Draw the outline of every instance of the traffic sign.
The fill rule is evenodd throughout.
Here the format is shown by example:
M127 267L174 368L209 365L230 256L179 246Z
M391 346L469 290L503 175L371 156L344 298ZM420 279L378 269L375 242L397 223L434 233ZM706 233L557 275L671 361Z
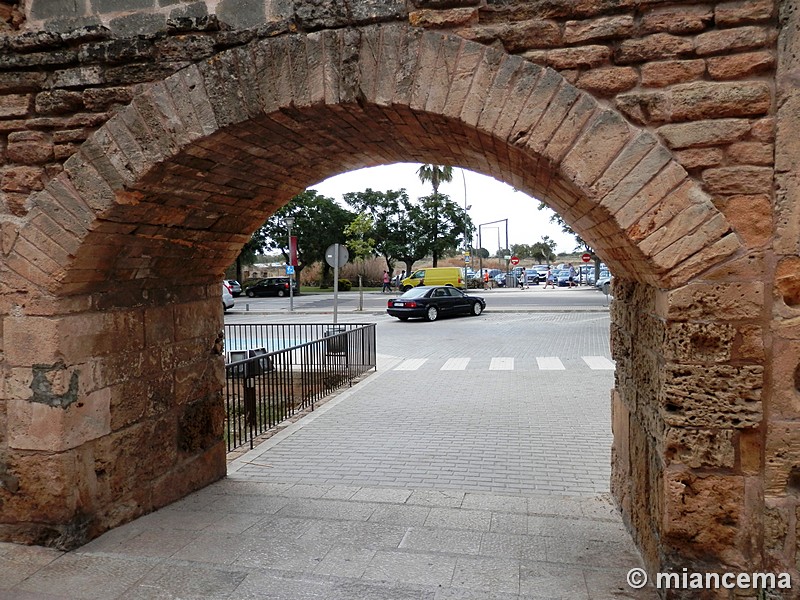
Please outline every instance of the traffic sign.
M294 275L295 273L295 267L291 265L286 265L286 275Z
M512 256L510 259L511 264L516 266L517 265L519 264L520 260L517 256Z
M585 253L583 254L582 254L581 258L584 263L586 263L590 262L591 258L591 254L589 253Z
M331 244L326 250L325 256L327 264L333 267L341 267L349 261L349 253L347 248L340 244Z

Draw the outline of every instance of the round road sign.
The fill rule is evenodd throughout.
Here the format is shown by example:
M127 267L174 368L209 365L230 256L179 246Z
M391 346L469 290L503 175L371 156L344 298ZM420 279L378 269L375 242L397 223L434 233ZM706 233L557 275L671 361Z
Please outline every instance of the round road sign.
M326 256L326 263L332 267L342 267L349 259L349 254L348 250L344 245L338 244L331 244L326 250L325 256ZM337 246L338 248L338 266L337 263Z
M591 258L591 254L587 253L583 253L585 254L582 254L581 258L584 263L586 263L590 262Z
M516 256L512 256L510 259L511 264L516 266L517 265L518 265L520 261L518 257Z

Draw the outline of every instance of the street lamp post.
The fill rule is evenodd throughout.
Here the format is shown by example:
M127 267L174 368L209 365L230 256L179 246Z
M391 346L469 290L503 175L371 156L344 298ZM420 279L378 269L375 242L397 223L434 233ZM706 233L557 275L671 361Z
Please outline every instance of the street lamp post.
M289 276L290 280L290 286L289 290L290 302L289 312L293 312L293 298L294 276L294 265L292 265L292 228L295 218L290 216L285 218L285 220L288 230L289 252L289 263L292 268Z

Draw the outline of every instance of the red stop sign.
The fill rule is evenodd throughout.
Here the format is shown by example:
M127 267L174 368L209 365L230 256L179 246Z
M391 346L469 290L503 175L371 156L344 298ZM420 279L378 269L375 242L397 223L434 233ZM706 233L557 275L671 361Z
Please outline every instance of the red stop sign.
M586 263L590 262L591 258L591 254L587 253L583 253L585 254L582 254L581 258L584 263Z
M512 256L510 260L510 263L515 266L519 264L520 261L518 257L516 256Z

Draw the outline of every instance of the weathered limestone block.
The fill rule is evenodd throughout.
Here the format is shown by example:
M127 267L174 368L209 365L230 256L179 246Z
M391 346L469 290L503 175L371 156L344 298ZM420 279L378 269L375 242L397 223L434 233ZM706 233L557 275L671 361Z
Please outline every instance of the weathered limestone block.
M774 158L774 144L754 141L752 142L738 142L733 144L727 149L726 153L730 161L737 164L764 165L772 165Z
M33 96L30 94L9 94L0 96L0 118L17 117L25 117L31 108Z
M425 10L413 11L409 13L409 23L413 26L417 27L440 28L448 28L475 25L478 21L478 8L454 8L446 10Z
M774 69L776 61L772 53L765 51L737 54L730 56L711 57L706 60L708 72L712 79L719 80L728 80L741 79L768 72Z
M776 289L780 297L787 306L795 309L800 308L800 257L794 256L782 259L779 263L776 270Z
M50 136L43 132L37 131L21 131L8 134L8 145L6 151L8 159L15 162L28 165L45 163L53 160L53 144Z
M577 86L592 92L600 96L612 96L618 93L632 89L638 82L639 77L637 71L630 67L607 67L605 68L593 69L585 73L578 78Z
M714 19L714 14L711 8L707 6L695 6L687 5L678 7L656 8L645 13L642 18L642 31L646 33L665 32L676 34L696 33L702 31L711 25Z
M731 167L724 167L708 169L702 172L703 180L709 192L713 194L746 195L756 195L768 193L772 189L773 169L769 167L761 167L745 165Z
M668 324L665 333L664 360L685 363L723 362L731 360L732 355L732 346L736 333L736 328L730 324L722 323L692 323L681 322Z
M684 365L669 363L665 366L664 385L658 394L664 420L668 425L707 428L745 428L759 425L762 418L761 394L763 385L763 367L755 365L742 366L722 365Z
M740 1L723 2L716 5L715 10L715 20L717 25L727 27L768 21L773 18L776 10L776 4L774 0L749 0L744 2Z
M769 196L758 194L756 195L739 195L728 197L717 204L720 209L737 232L748 246L753 248L763 246L769 243L772 233L772 202Z
M644 87L653 87L658 88L680 83L685 83L701 79L705 72L706 66L704 60L669 60L667 61L650 62L641 65L640 69L641 75L641 82Z
M695 40L695 52L700 56L731 53L738 51L757 50L773 44L776 38L775 32L769 28L752 26L711 31L698 35Z
M692 40L684 37L676 36L666 33L659 33L637 39L624 40L617 49L615 56L617 63L622 65L627 64L690 57L694 50L694 44Z
M25 166L15 166L0 169L0 190L8 192L23 192L27 193L43 189L45 173L43 168L39 167Z
M790 420L800 413L800 325L791 325L787 324L773 330L772 345L773 354L770 366L773 380L773 395L771 403L771 411L776 418Z
M43 373L48 369L35 367L32 384L34 394L32 400L9 400L8 405L8 447L23 450L40 450L48 452L59 452L80 446L88 441L100 438L110 432L110 391L106 390L81 395L78 402L80 370L71 371L78 376L73 378L65 391L61 385L51 389L51 373ZM66 407L60 404L73 399Z
M734 468L736 456L734 443L735 439L735 431L731 429L698 429L677 427L671 427L666 430L665 443L665 454L667 465L674 463L679 463L691 468Z
M773 100L769 85L763 82L698 82L678 85L671 89L671 118L675 121L682 121L714 118L753 116L763 115L769 112Z
M768 424L766 439L764 483L766 495L775 497L796 496L800 495L800 422L771 420Z
M691 148L693 149L680 150L675 152L676 160L688 171L692 171L720 166L724 163L725 157L724 152L718 148Z
M618 110L637 124L657 124L669 122L671 118L669 96L662 92L644 92L634 91L618 95L615 99L615 105Z
M693 556L701 560L713 557L728 565L745 568L747 561L738 547L744 509L745 482L743 477L704 474L700 475L673 464L664 474L664 484L666 499L663 524L664 541L686 557Z
M714 120L704 120L686 123L664 125L658 129L658 133L662 136L669 147L675 149L702 147L711 145L728 144L741 139L750 131L751 127L749 121L745 119L716 119Z
M583 43L629 36L634 29L634 21L632 15L620 15L618 16L604 17L582 21L567 21L564 30L564 44L570 44Z
M35 109L38 114L46 115L59 114L67 114L77 112L83 109L83 98L80 92L64 90L55 90L42 92L36 95L35 102Z

